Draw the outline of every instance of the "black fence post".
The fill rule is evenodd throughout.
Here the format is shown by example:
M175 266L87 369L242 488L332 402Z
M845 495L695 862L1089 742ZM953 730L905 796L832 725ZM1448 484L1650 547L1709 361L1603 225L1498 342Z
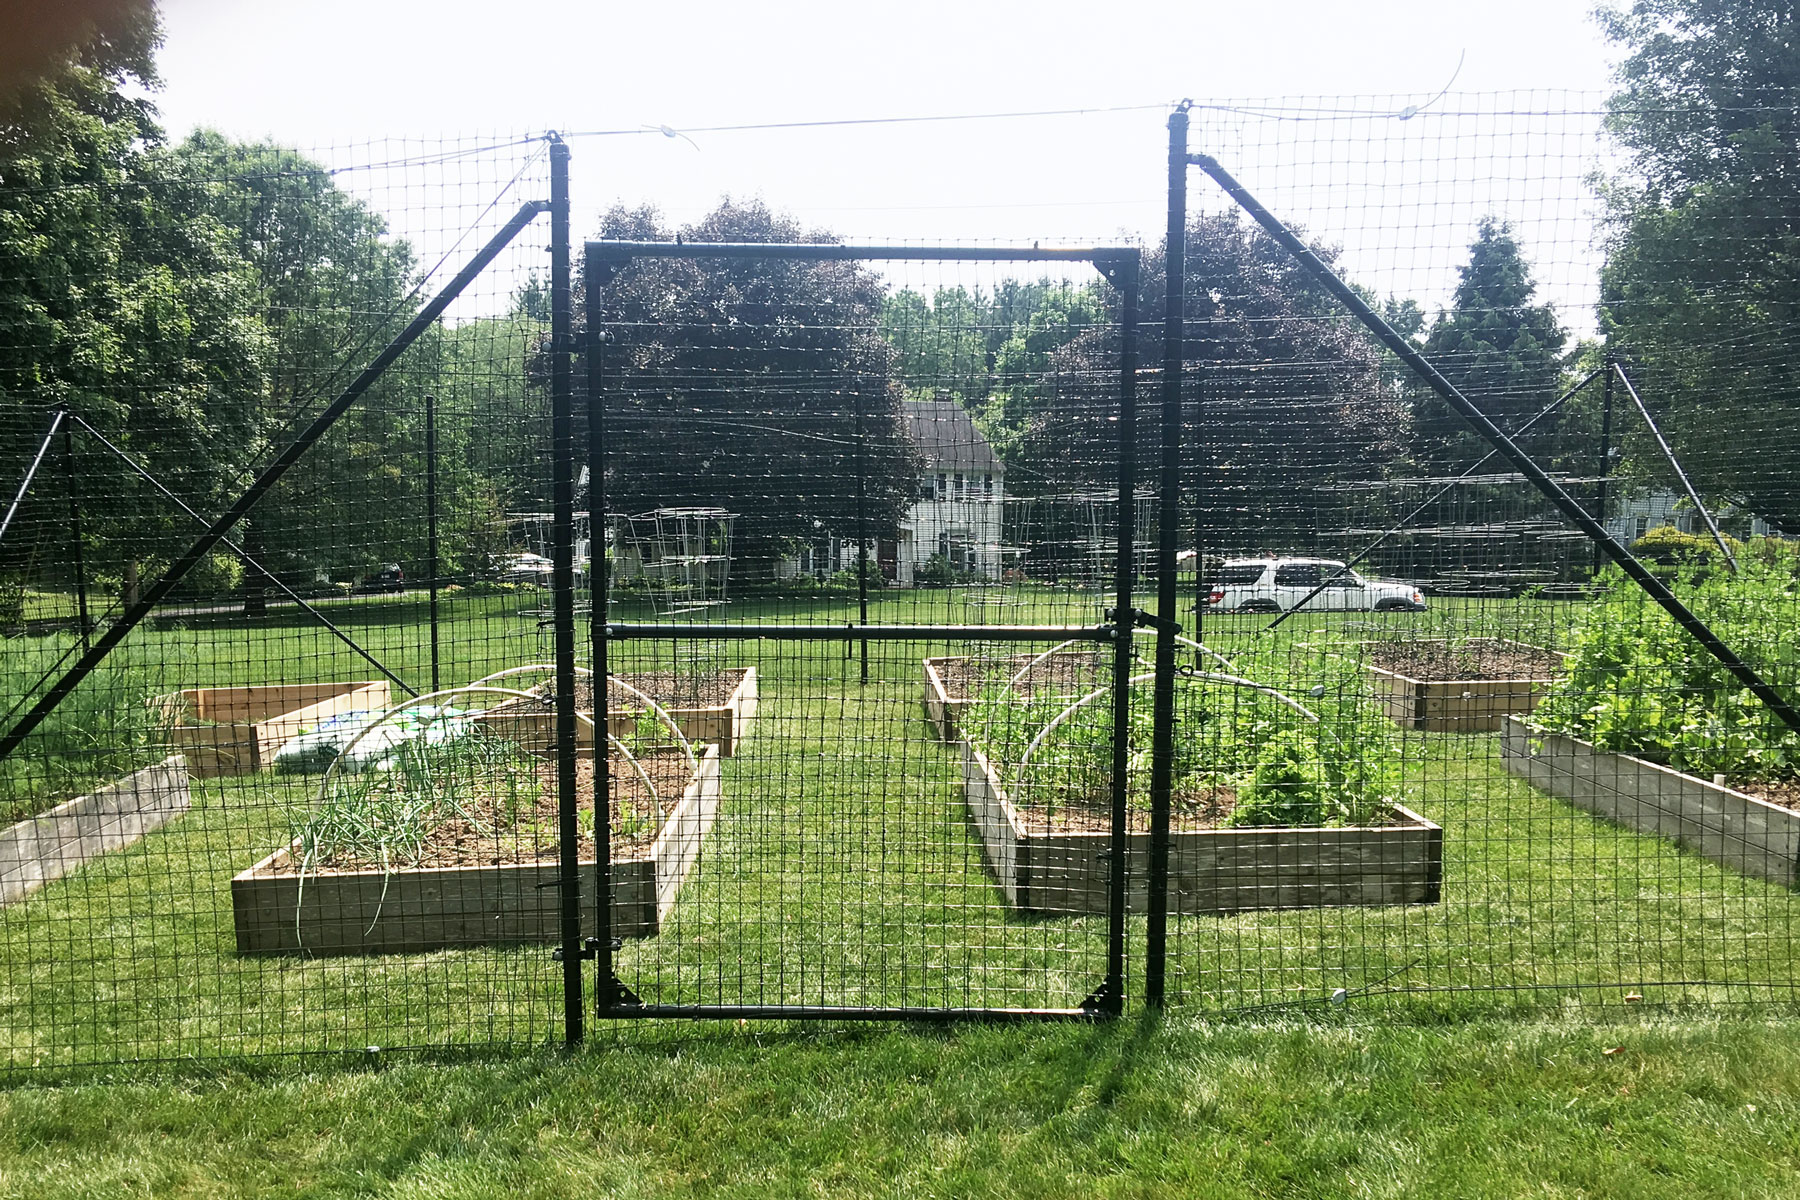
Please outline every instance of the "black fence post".
M61 431L72 556L77 592L79 632L84 652L90 649L91 624L77 486L77 473L72 435L68 422L64 420Z
M1596 491L1595 518L1603 527L1606 522L1609 484L1611 469L1611 447L1614 394L1614 354L1609 350L1604 356L1603 406L1599 453L1599 479ZM1602 547L1596 542L1593 546L1593 574L1597 576L1603 565Z
M1611 560L1790 729L1800 732L1800 711L1721 639L1658 578L1480 409L1452 384L1415 348L1290 230L1209 155L1193 154L1190 159L1198 165L1388 348L1580 530L1602 548Z
M577 798L578 757L574 606L574 436L572 408L570 226L568 187L568 147L559 137L551 133L550 155L551 353L553 622L555 698L555 745L559 838L559 887L564 995L564 1043L572 1048L583 1040L585 1019L582 973ZM596 803L598 821L607 820L607 804L603 798ZM604 754L604 740L597 735L598 753Z
M867 460L865 444L865 420L861 381L858 380L855 395L856 449L856 524L858 548L858 572L859 626L868 626L868 585L869 565L866 502L866 482ZM869 676L869 642L864 638L859 645L861 683L867 684Z
M438 532L436 412L436 400L433 392L427 392L425 398L426 496L427 520L427 571L430 638L430 690L435 693L440 689L439 539Z
M1150 1006L1161 1007L1165 994L1174 712L1174 673L1179 613L1175 559L1180 509L1182 371L1184 352L1185 246L1188 113L1185 102L1168 119L1168 208L1164 263L1165 294L1161 429L1161 466L1157 558L1157 625L1154 658L1151 803L1145 972L1145 998Z
M1112 260L1110 275L1121 296L1119 408L1117 551L1113 621L1112 799L1108 909L1109 917L1107 963L1102 992L1094 1009L1108 1016L1123 1012L1125 931L1128 890L1128 788L1131 688L1133 651L1136 520L1136 416L1135 393L1137 369L1136 329L1139 307L1140 257L1135 253Z

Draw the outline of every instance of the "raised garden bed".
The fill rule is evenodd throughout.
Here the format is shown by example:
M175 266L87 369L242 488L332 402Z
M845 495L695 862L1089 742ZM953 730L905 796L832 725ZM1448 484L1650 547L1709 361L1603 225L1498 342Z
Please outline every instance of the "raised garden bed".
M161 699L171 721L171 739L187 760L188 771L201 778L252 773L272 766L276 751L290 739L313 728L324 719L355 710L384 710L390 705L390 687L387 681L187 689Z
M1018 654L1001 659L985 660L964 656L924 658L924 705L927 717L941 742L952 743L962 740L961 716L972 706L984 685L1002 686L1039 657L1035 654ZM1047 684L1067 689L1097 675L1099 658L1092 650L1059 651L1040 662L1018 686L1019 693L1029 696L1035 687Z
M0 830L0 905L14 902L101 854L131 844L190 808L189 772L181 756L174 756L130 774L105 787Z
M1403 805L1393 805L1391 823L1375 827L1274 828L1270 827L1176 829L1171 835L1168 908L1184 914L1225 913L1280 909L1430 903L1441 899L1442 829ZM1055 826L1052 821L1028 820L1009 798L992 764L973 743L963 743L964 790L970 817L982 840L985 857L1009 903L1022 910L1052 913L1106 913L1108 832ZM1149 834L1137 827L1126 836L1127 911L1142 912L1148 908Z
M1606 818L1635 831L1667 837L1710 860L1743 873L1790 888L1800 885L1800 812L1792 808L1637 757L1601 750L1587 742L1547 730L1509 716L1502 729L1502 761L1507 771L1584 810Z
M1457 642L1431 640L1366 644L1368 671L1388 716L1405 728L1432 733L1472 733L1497 731L1504 716L1529 714L1562 671L1562 658L1556 652L1505 639L1483 638Z
M645 693L665 709L690 742L719 745L721 757L732 757L754 723L758 702L758 681L755 667L719 671L714 678L697 681L666 673L618 674L612 678ZM547 753L556 741L553 690L546 684L534 689L534 700L521 699L495 706L475 719L480 725L534 753ZM638 720L642 707L637 696L625 688L613 687L607 727L614 737L623 738ZM584 677L577 682L577 710L593 719L592 683ZM580 753L592 754L593 732L591 725L578 721L577 746Z
M317 955L404 953L515 942L552 944L561 942L560 869L555 836L554 787L541 787L528 816L536 836L526 836L517 820L508 828L452 820L430 839L422 864L384 871L374 866L304 865L296 859L300 841L269 856L231 880L236 939L240 953L301 952ZM690 773L685 755L673 750L641 757L653 780L685 781L635 837L622 830L621 806L648 804L645 796L632 794L630 767L613 762L613 932L619 936L654 936L699 856L721 802L720 747L715 743L698 752L698 768ZM598 919L591 837L583 834L583 926L594 929ZM582 826L592 834L592 761L582 774ZM542 763L541 783L552 778L552 764Z

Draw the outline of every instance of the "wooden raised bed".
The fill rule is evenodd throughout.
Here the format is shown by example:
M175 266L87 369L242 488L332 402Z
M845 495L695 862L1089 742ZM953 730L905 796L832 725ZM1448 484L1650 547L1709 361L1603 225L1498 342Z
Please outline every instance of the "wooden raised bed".
M1468 733L1497 731L1504 717L1531 713L1556 678L1549 675L1507 678L1490 677L1448 680L1416 678L1371 664L1366 665L1387 716L1405 728L1432 733ZM1471 639L1471 643L1508 647L1536 654L1544 653L1541 648L1504 639ZM1365 643L1366 650L1381 643Z
M1441 899L1442 829L1404 806L1394 806L1401 823L1377 828L1228 828L1172 832L1169 865L1169 911L1188 915L1282 909L1434 903ZM963 742L965 797L970 817L981 836L986 859L1009 903L1022 910L1056 913L1106 913L1109 834L1088 832L1030 833L1001 786L996 771L978 748ZM1127 911L1148 910L1149 834L1135 831L1127 835Z
M945 664L964 660L960 658L924 658L924 704L928 718L940 740L946 743L961 741L960 716L976 701L968 697L953 697L948 694L940 669Z
M335 871L310 872L303 878L280 870L290 845L236 876L231 883L237 947L240 953L299 951L315 955L405 953L516 942L555 944L561 941L559 865L554 862L501 866ZM699 757L699 768L644 857L613 863L613 933L618 936L654 936L697 860L717 814L721 796L720 747L710 744ZM582 863L583 927L597 928L598 908L592 859Z
M1545 730L1516 718L1505 719L1501 742L1503 766L1511 773L1572 804L1638 832L1664 836L1714 862L1749 875L1791 888L1800 885L1800 813L1733 789L1633 756L1600 750L1584 741Z
M16 901L104 852L131 844L190 808L189 770L178 755L132 773L107 786L0 830L0 905Z
M759 700L757 672L754 667L730 669L740 677L725 704L666 709L684 735L692 742L719 745L721 757L731 757L752 728ZM478 715L475 720L495 734L515 742L530 753L548 753L555 743L555 714L546 707L542 712L507 704ZM614 711L608 716L609 732L620 739L630 731L636 719L634 714ZM592 727L585 722L577 722L577 751L591 756L593 746ZM613 677L628 684L635 683L632 675L624 674ZM583 712L591 721L593 714L591 709Z
M171 740L186 758L189 772L201 778L252 773L271 766L277 750L291 738L332 716L358 710L383 710L390 705L390 685L385 681L188 689L162 698L164 710L172 719Z

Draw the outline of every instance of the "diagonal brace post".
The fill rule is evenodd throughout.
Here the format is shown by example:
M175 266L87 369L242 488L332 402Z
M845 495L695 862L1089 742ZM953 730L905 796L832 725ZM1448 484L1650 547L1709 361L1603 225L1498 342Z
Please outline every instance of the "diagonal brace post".
M244 492L91 647L0 740L0 761L4 761L82 680L200 563L274 486L287 471L315 444L521 231L550 207L546 201L527 201L507 223L332 402L263 471Z
M1627 374L1615 358L1608 363L1623 384L1689 498L1701 516L1722 553L1732 573L1739 573L1740 567L1712 514L1701 499L1655 420Z
M1800 733L1800 711L1745 662L1544 470L1339 277L1304 242L1271 213L1210 155L1192 154L1189 160L1200 167L1334 296L1501 455L1611 558L1624 572L1791 729Z

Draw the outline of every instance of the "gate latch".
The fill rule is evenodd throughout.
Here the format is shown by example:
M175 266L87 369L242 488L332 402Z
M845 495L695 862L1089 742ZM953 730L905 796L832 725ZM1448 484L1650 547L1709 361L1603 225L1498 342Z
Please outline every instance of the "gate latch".
M1133 627L1143 627L1173 634L1182 633L1183 627L1179 621L1172 618L1166 618L1142 609L1133 608L1125 610ZM1115 608L1105 609L1105 618L1110 622L1117 622L1119 610Z
M583 960L593 960L597 957L601 939L594 937L588 937L584 939L582 948L578 953L578 959ZM552 954L553 961L560 962L565 961L564 948L559 946L553 949ZM615 952L622 949L622 938L612 938L612 948Z

